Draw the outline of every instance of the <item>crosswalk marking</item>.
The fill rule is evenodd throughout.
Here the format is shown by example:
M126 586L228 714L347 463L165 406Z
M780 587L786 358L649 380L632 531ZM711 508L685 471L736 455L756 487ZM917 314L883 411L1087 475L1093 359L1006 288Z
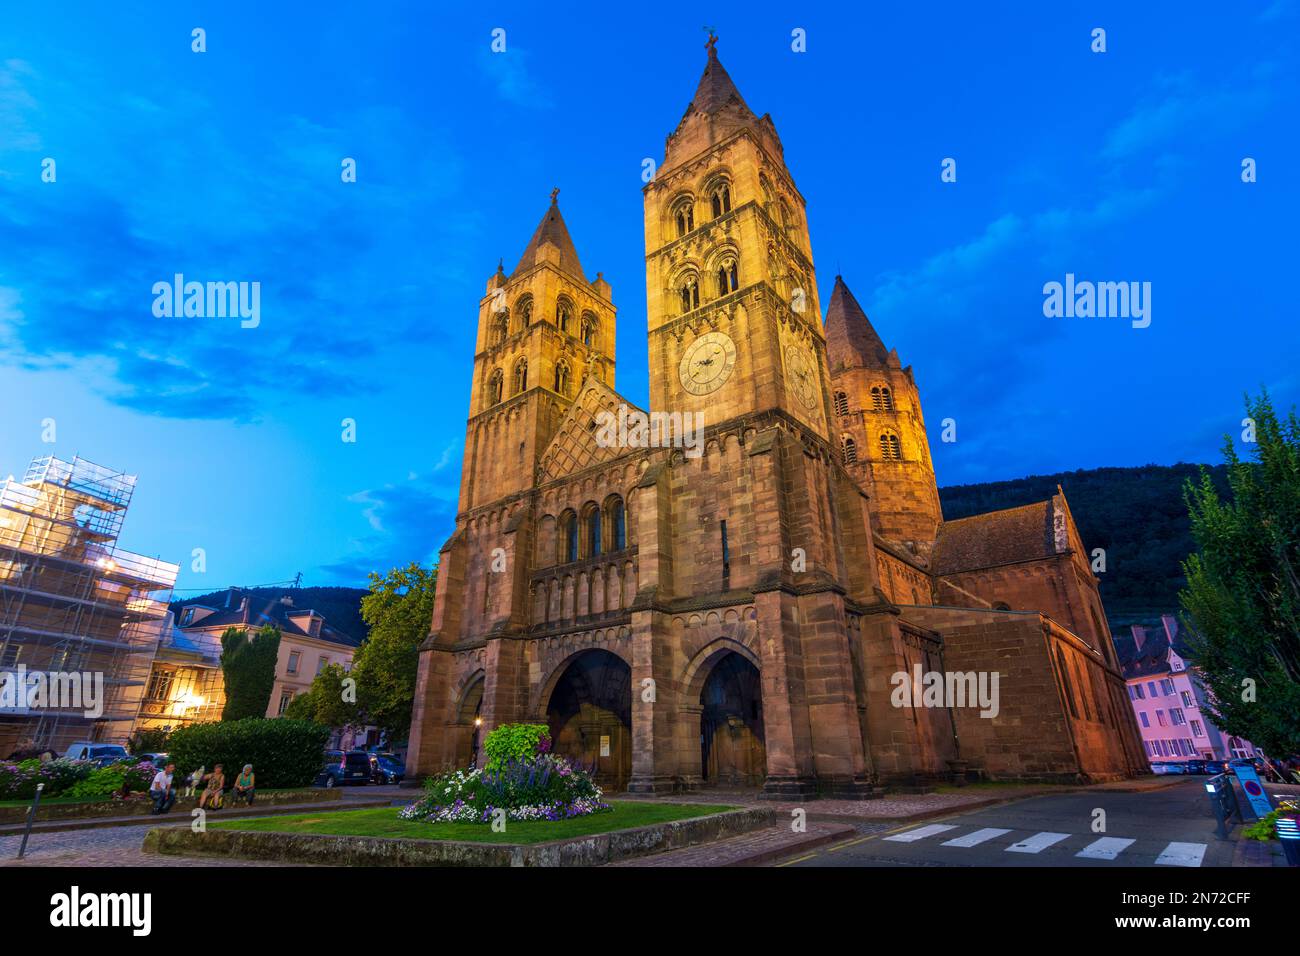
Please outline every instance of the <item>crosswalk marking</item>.
M994 828L983 828L962 836L945 841L942 845L969 848L991 839L1012 832L1008 829Z
M1006 848L1006 852L1014 852L1035 854L1067 838L1071 834L1044 831L1035 834Z
M1076 857L1088 859L1113 860L1125 849L1134 843L1134 839L1110 837L1104 837L1095 841L1077 853Z
M954 825L936 824L931 824L883 838L887 841L900 842L914 842L932 836L955 829Z
M1200 867L1207 848L1205 843L1171 842L1155 861L1155 865L1163 865L1193 867Z

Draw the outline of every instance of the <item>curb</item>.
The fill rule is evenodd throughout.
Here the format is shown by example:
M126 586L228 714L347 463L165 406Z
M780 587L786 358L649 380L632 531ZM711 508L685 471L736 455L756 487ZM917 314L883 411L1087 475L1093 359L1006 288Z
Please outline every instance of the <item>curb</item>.
M351 802L339 801L304 802L295 804L267 805L260 808L248 808L217 811L216 819L230 819L253 818L296 813L334 812L344 810L372 808L391 804L391 798L376 798L372 800ZM32 827L31 834L87 830L115 827L150 825L162 827L189 825L191 817L183 813L172 818L175 822L161 820L156 816L149 814L120 817L68 819L59 821L37 822ZM25 825L0 825L0 838L21 835L26 829Z
M857 830L854 826L842 825L828 832L811 836L801 841L763 849L754 853L726 863L724 867L742 867L755 866L829 844L835 843L857 834Z

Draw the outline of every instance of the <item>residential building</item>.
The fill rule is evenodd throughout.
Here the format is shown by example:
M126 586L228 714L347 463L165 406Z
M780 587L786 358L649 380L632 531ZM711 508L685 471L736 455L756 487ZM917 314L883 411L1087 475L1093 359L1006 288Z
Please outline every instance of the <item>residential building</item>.
M1115 642L1144 747L1151 762L1179 761L1192 757L1221 760L1255 755L1259 752L1249 741L1222 733L1212 722L1206 707L1207 696L1185 645L1179 638L1179 625L1176 616L1164 615L1158 628L1132 625L1130 637L1117 636Z

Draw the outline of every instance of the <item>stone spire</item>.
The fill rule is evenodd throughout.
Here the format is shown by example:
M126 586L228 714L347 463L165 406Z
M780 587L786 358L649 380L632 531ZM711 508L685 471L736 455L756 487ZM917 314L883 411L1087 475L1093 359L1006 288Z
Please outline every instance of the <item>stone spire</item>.
M825 324L828 357L831 369L843 367L886 367L889 362L889 353L861 307L841 277L837 275L827 313Z
M559 254L558 268L586 282L575 247L558 206L558 188L551 193L551 205L539 224L511 276L513 278L527 271L539 262L539 250L546 243L553 245Z
M729 106L734 106L741 113L751 119L755 118L732 80L718 58L715 45L716 37L711 37L708 48L708 57L704 71L694 96L683 118L695 112L713 116Z

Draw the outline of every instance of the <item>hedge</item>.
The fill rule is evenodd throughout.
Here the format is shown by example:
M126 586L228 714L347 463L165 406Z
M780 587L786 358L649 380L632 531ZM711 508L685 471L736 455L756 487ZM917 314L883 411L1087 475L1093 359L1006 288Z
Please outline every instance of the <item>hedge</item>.
M324 748L330 733L329 729L310 721L286 719L246 718L242 720L193 724L173 731L168 741L170 761L176 764L177 781L202 766L210 773L217 763L222 763L228 786L233 786L236 777L245 764L252 764L258 789L274 789L309 786L314 782L324 762Z

